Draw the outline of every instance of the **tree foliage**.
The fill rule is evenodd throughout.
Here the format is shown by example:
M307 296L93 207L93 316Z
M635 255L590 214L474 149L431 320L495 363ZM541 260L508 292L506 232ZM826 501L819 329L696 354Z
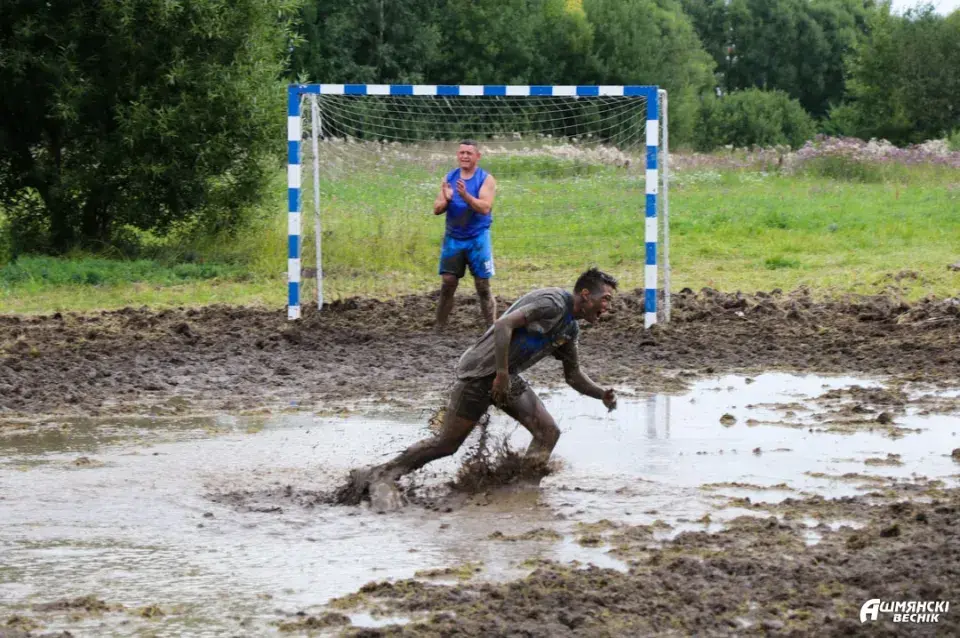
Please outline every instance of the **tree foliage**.
M438 84L657 84L671 91L672 130L678 143L691 138L699 95L712 88L712 62L702 49L692 26L677 0L401 0L403 13L381 20L382 0L355 4L341 0L305 7L302 31L304 46L294 55L295 71L300 77L319 82L422 82Z
M282 0L271 4L252 0L17 0L0 4L0 217L5 241L18 250L66 251L73 247L116 243L126 227L162 234L184 223L211 229L234 228L265 187L265 156L282 154L284 81L463 84L657 84L669 91L671 136L675 145L797 144L813 133L812 115L824 130L907 143L960 130L960 11L944 18L928 7L900 16L873 0ZM586 107L570 116L572 126L590 126L592 114Z
M589 19L596 29L592 63L599 69L598 80L605 84L654 84L666 89L669 96L671 137L679 144L690 142L696 122L696 112L701 95L710 92L713 86L713 63L701 47L691 23L676 0L584 0L584 8Z
M441 0L309 0L303 4L300 22L300 45L293 51L292 62L294 72L316 82L385 83L422 83L425 79L428 67L440 54L441 34L436 16Z
M721 0L682 0L705 47L717 64L719 84L726 93L749 88L778 89L799 100L806 110L816 117L825 116L831 106L840 103L845 93L844 60L865 32L874 0Z
M904 17L891 15L887 6L872 18L870 37L860 45L850 63L851 103L837 110L832 114L839 124L840 132L867 137L881 137L900 144L922 141L934 137L941 137L960 127L960 9L946 17L938 15L929 7L910 12Z
M787 145L797 149L814 136L816 129L813 119L802 107L799 102L781 91L765 91L757 89L748 89L704 101L699 116L700 124L696 132L695 144L698 150L709 151L719 146L730 145L740 147Z
M282 134L282 95L279 84L289 39L286 21L295 6L286 1L268 5L254 0L196 0L188 2L157 0L78 0L71 2L19 1L0 4L0 196L20 247L61 251L83 244L96 246L108 243L123 225L162 233L185 219L201 219L212 226L227 227L234 223L244 205L255 199L263 186L262 157Z

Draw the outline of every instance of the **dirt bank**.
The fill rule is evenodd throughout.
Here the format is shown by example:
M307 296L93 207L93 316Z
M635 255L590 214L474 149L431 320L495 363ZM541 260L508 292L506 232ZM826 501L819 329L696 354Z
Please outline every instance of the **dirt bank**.
M436 295L418 295L385 302L355 299L330 304L323 312L309 311L301 322L287 323L284 311L225 306L159 311L131 308L109 312L25 317L0 314L0 417L60 414L90 415L131 412L175 413L299 406L312 408L335 407L366 396L417 402L448 387L457 357L482 331L474 298L460 299L449 332L437 336L430 328ZM738 371L779 369L895 375L934 383L960 379L960 303L957 299L906 304L893 295L817 302L805 291L790 293L726 294L706 289L698 293L684 291L674 296L672 324L644 331L641 294L621 294L606 322L584 328L581 363L599 381L652 389L679 388L694 375ZM558 364L548 362L531 375L533 381L543 383L560 381Z
M364 609L390 617L413 617L411 624L376 628L349 628L343 633L350 636L584 636L765 635L788 636L827 635L958 635L960 623L960 491L934 488L925 489L931 503L891 502L915 494L887 494L887 501L878 505L875 497L791 500L775 507L780 519L768 512L766 518L739 517L720 533L686 532L661 545L653 542L651 526L602 526L606 533L594 540L628 562L628 571L543 562L525 579L502 584L441 585L415 580L369 583L356 593L332 602L334 610ZM934 623L895 623L891 613L881 613L876 621L860 622L860 607L871 598L886 601L947 601L951 608ZM800 521L808 517L862 521L862 528L817 526L818 544L806 544L808 529Z

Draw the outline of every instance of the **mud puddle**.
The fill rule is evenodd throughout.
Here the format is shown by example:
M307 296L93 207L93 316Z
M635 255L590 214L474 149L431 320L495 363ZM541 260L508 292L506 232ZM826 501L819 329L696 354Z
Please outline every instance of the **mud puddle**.
M158 419L95 422L47 423L0 438L0 555L0 620L17 616L38 624L38 631L70 630L75 635L262 635L297 626L298 619L324 615L328 600L356 591L366 582L415 577L431 582L502 580L526 574L540 561L574 562L624 570L626 564L610 552L603 533L622 525L651 525L660 540L685 530L714 531L741 513L758 514L730 499L772 502L807 494L834 496L862 494L883 476L910 483L922 476L955 485L960 466L949 456L960 444L960 416L912 406L909 392L891 418L904 431L897 439L873 417L841 432L824 427L826 411L860 405L859 415L879 413L863 389L883 389L879 382L853 378L764 374L753 379L732 376L700 381L684 395L623 395L615 413L565 390L544 392L543 398L563 432L556 454L563 467L537 490L505 490L466 497L436 511L414 506L390 515L318 504L351 468L383 460L429 433L424 410L334 417L294 414L268 418ZM440 489L455 473L463 452L413 477L420 487ZM505 417L496 413L489 428L522 448L530 437ZM94 596L106 605L50 609L42 604ZM355 627L399 622L354 614L348 617ZM824 521L833 527L857 521L811 519L810 528Z

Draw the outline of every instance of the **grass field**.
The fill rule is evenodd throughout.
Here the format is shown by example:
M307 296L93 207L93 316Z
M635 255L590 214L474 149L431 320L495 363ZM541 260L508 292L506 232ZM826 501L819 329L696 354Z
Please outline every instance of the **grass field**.
M881 291L890 285L903 286L906 297L949 296L960 290L960 274L946 267L960 260L960 171L942 167L911 166L883 172L767 173L759 170L701 166L675 172L670 186L671 254L673 289L709 287L747 292L808 286L818 295ZM257 304L282 307L286 304L286 191L278 176L275 195L252 225L234 238L155 244L147 259L126 262L76 254L68 259L25 257L0 268L0 309L28 313L146 305L154 307L216 303ZM619 275L628 289L643 284L643 172L567 161L493 158L485 165L498 177L499 189L494 215L495 292L508 295L541 285L570 285L580 270L594 263ZM408 162L323 176L324 287L326 300L355 295L383 297L437 288L436 266L444 220L430 213L442 171ZM313 247L309 200L305 205L304 265L312 265ZM307 281L306 303L314 299L311 280Z

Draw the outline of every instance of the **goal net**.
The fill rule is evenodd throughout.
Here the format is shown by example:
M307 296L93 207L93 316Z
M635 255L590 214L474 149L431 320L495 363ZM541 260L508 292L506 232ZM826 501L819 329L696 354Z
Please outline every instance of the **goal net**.
M457 150L461 139L477 140L481 154L478 166L497 179L491 230L495 274L490 283L495 294L511 298L540 286L571 287L582 270L594 265L619 277L622 291L643 290L647 326L663 318L664 292L657 273L664 256L657 215L665 200L665 107L666 92L648 86L449 86L297 84L289 88L288 133L289 172L288 317L296 320L307 297L315 296L316 304L352 296L387 297L439 289L439 255L445 232L445 215L433 215L433 203L447 174L457 166ZM469 269L457 294L475 294ZM316 293L303 283L316 276Z

